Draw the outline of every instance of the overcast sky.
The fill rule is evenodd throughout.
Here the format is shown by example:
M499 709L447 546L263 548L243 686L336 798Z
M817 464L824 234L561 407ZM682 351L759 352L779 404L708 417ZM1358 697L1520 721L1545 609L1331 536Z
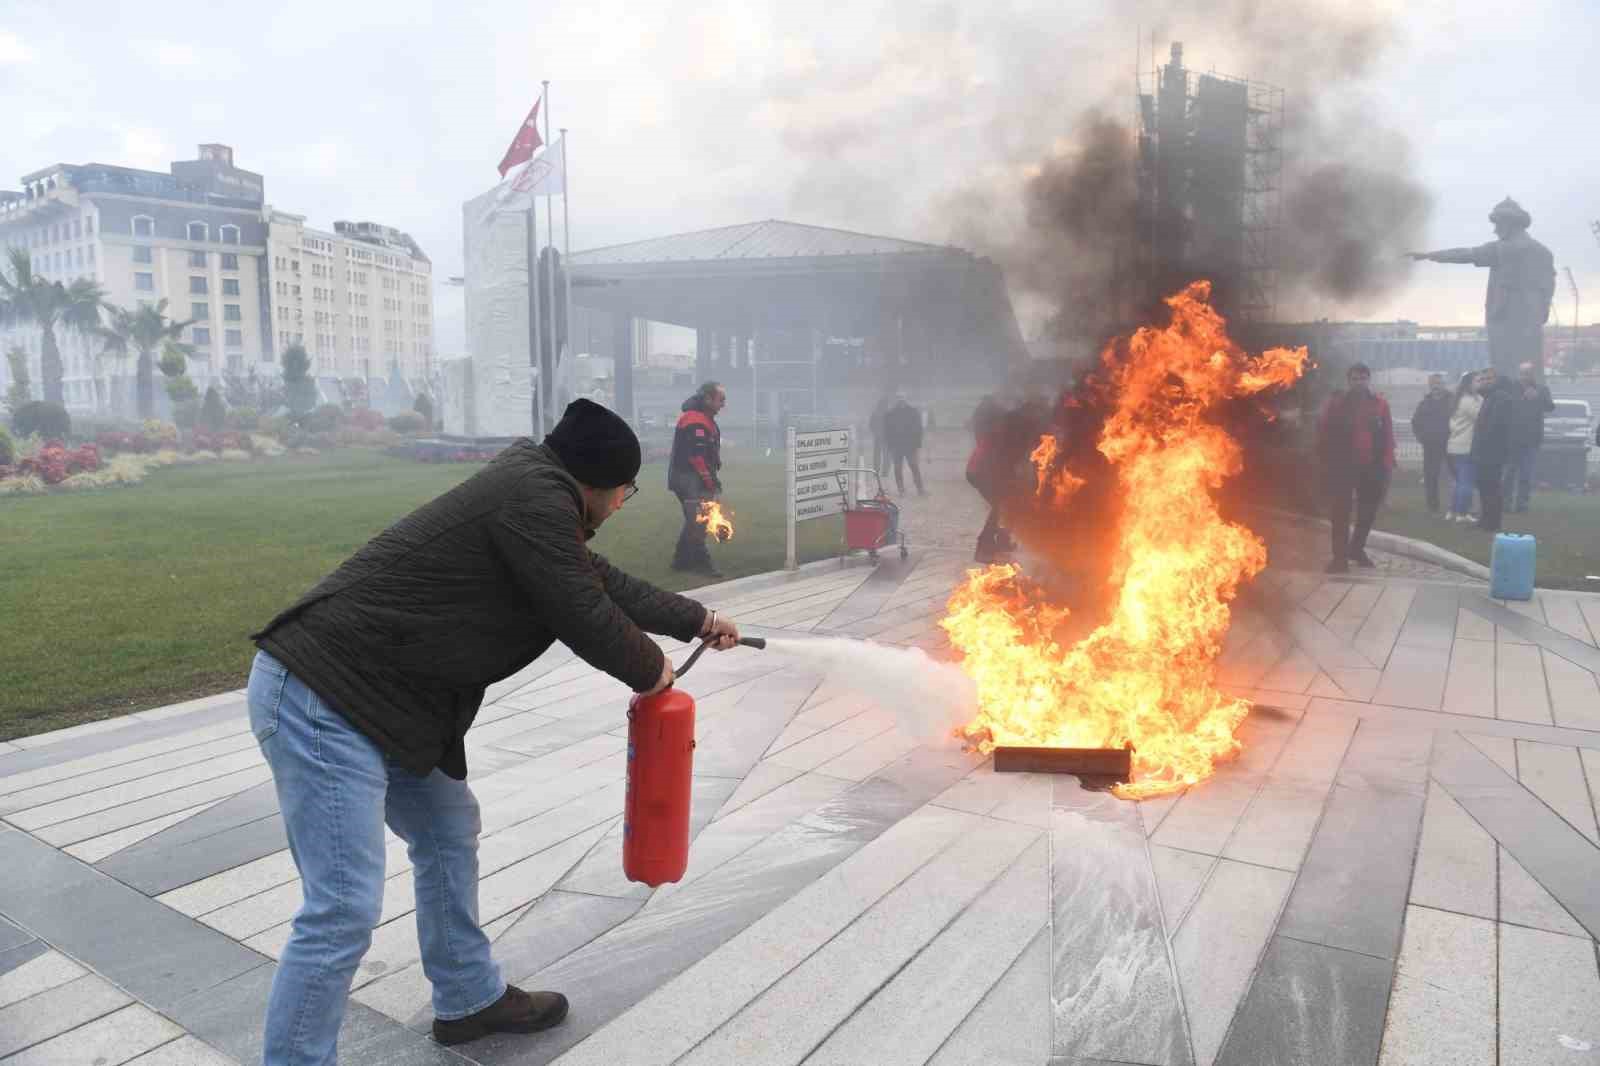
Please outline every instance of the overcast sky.
M1135 40L1186 41L1189 64L1289 84L1288 106L1360 116L1348 151L1403 159L1434 200L1425 243L1436 248L1490 240L1487 210L1509 193L1534 214L1534 232L1576 276L1591 308L1600 308L1600 246L1588 227L1600 214L1600 137L1595 136L1600 6L1593 0L1530 0L1517 10L1471 0L1348 0L1335 4L1226 0L1233 20L1219 26L1216 3L1152 0L1094 6L1047 0L993 0L980 4L901 3L799 4L768 0L701 0L693 5L587 0L580 4L361 0L192 3L0 0L0 187L15 188L21 174L58 162L102 162L164 170L203 141L232 144L238 165L265 175L268 201L327 229L336 218L369 219L408 230L430 254L439 280L461 271L461 203L492 185L501 152L547 77L556 125L570 127L574 249L772 217L944 243L957 229L951 206L965 187L1015 188L1038 160L1068 143L1077 118L1091 106L1131 117ZM1399 287L1365 306L1310 308L1325 315L1467 324L1481 322L1484 271L1424 263ZM440 285L440 351L460 352L459 296ZM1349 41L1351 25L1366 29L1367 55L1318 67L1326 41ZM1562 322L1572 321L1564 274L1557 292Z

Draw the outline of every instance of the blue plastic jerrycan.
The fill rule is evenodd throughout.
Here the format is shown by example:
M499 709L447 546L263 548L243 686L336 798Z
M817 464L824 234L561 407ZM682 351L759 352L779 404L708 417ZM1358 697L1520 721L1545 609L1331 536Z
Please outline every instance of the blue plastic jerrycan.
M1516 600L1530 600L1533 594L1536 563L1536 538L1531 535L1499 533L1494 538L1491 554L1491 597Z

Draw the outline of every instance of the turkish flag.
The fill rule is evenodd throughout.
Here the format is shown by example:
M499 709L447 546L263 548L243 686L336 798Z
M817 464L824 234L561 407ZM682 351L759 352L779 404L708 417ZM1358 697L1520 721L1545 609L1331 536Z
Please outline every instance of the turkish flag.
M541 101L537 101L519 129L498 167L500 175L504 178L509 169L531 159L532 155L543 143L537 128L537 117Z

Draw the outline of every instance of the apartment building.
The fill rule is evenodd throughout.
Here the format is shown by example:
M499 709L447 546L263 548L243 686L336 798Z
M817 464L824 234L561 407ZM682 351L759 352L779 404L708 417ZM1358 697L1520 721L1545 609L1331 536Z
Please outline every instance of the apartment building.
M273 350L280 352L292 343L303 343L317 378L387 378L397 371L415 383L431 374L434 353L431 262L412 238L397 229L369 222L336 221L333 233L307 226L305 217L268 207L264 212L268 230L268 310Z
M196 160L174 162L167 173L99 164L55 164L22 177L22 191L0 193L0 247L27 249L35 271L50 280L94 279L105 290L107 302L129 308L166 298L171 318L194 321L184 336L196 349L190 375L200 382L272 359L265 331L266 229L262 216L263 177L234 167L232 149L222 144L201 145ZM65 368L64 388L67 407L81 412L95 409L97 378L107 390L131 389L132 365L118 366L98 357L100 341L57 331ZM19 344L30 353L35 393L40 386L40 332L22 324L0 331L0 346ZM10 373L0 361L0 377Z

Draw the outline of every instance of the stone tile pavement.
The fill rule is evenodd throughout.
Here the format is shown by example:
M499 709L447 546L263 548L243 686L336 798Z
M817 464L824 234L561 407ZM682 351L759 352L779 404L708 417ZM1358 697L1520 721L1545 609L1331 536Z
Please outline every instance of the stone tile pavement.
M1243 594L1219 666L1221 681L1257 703L1241 730L1244 754L1186 794L1130 804L1042 775L994 775L986 759L920 747L844 677L809 674L780 658L743 650L706 658L684 682L699 702L693 849L685 881L651 892L620 877L625 691L559 649L493 688L469 740L472 780L484 808L480 910L508 978L569 993L574 1013L558 1031L444 1049L431 1044L405 848L391 839L384 911L359 975L341 1047L343 1063L628 1064L792 1063L879 1064L1538 1064L1600 1062L1600 645L1600 596L1541 592L1531 604L1492 601L1478 585L1384 575L1333 580L1292 567L1290 551ZM237 693L19 741L0 760L0 1064L218 1064L255 1061L266 990L300 896L269 783ZM878 566L824 564L712 586L697 594L758 633L843 634L941 651L937 617L966 555L926 548Z

